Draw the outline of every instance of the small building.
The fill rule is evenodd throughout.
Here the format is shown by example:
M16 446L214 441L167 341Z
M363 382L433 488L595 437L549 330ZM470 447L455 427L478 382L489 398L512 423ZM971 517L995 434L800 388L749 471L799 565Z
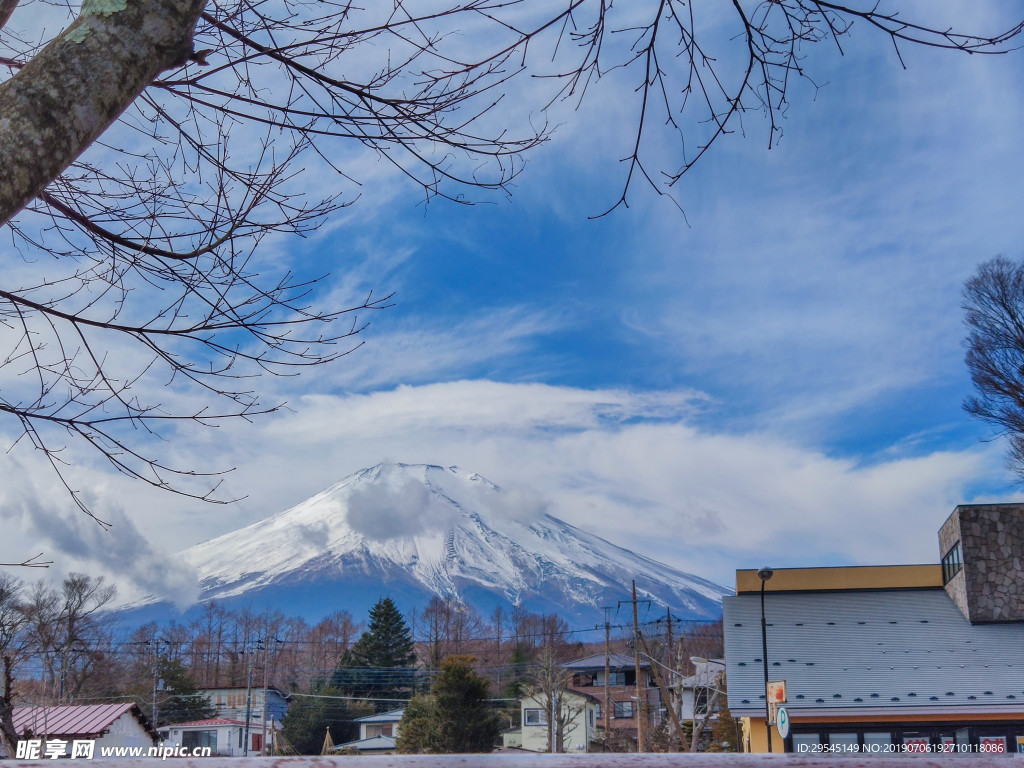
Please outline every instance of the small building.
M264 754L264 734L259 722L250 722L248 729L248 748L246 748L246 721L239 719L217 717L208 719L165 725L160 728L160 733L166 745L192 749L209 747L212 755L227 756L259 756ZM272 748L280 726L275 725L271 728L268 723L267 738L268 748Z
M654 681L649 662L641 661L640 668L639 702L635 658L623 654L611 653L607 660L609 672L607 689L605 685L606 654L598 654L564 664L563 668L573 673L569 685L573 691L590 696L599 702L596 716L602 729L606 721L610 729L635 739L641 715L645 721L645 728L649 728L660 720L661 704L660 692Z
M363 754L391 754L395 752L400 723L406 711L402 708L355 719L360 728L360 737L356 740L334 746L334 752L353 751Z
M677 689L676 695L680 696L678 715L682 721L702 720L708 717L714 717L717 712L726 706L723 690L723 680L725 676L725 659L705 659L703 660L694 660L695 670L693 675L679 678L670 688Z
M200 689L196 692L205 697L217 711L217 717L230 719L245 720L248 709L250 719L260 721L263 715L264 693L262 686L249 688L243 687L233 687ZM286 714L291 697L276 687L271 686L266 689L266 715L268 722L280 722Z
M737 571L737 594L723 600L729 708L743 720L748 750L766 752L770 733L773 750L812 754L823 751L855 753L952 752L1024 752L1024 505L959 505L940 529L940 562L928 565L779 569L764 583L753 570ZM784 682L790 733L783 741L776 729L766 727L761 607L763 587L769 682Z
M592 751L592 747L599 739L598 730L600 726L599 717L600 703L594 696L567 689L559 692L556 707L563 722L561 728L560 751L567 753L584 753ZM557 722L553 727L546 697L543 693L524 697L520 700L521 724L518 738L511 735L503 740L503 746L515 746L532 752L550 752L552 732L557 730Z
M21 739L39 739L52 742L66 742L63 755L71 756L72 742L78 740L94 741L94 757L99 758L103 748L141 747L146 749L156 746L159 741L159 735L138 705L131 702L113 704L49 706L45 707L14 707L13 718L15 730ZM108 757L120 757L120 755L104 755Z

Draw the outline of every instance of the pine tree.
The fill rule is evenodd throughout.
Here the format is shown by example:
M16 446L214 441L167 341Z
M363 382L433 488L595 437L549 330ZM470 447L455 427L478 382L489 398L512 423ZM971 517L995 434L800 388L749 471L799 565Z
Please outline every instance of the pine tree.
M399 752L426 752L444 754L467 753L488 753L492 751L501 731L500 718L488 702L489 682L473 670L474 656L450 656L441 662L441 672L434 683L430 697L418 697L411 702L402 720L398 745Z
M397 752L401 754L414 754L432 752L437 740L435 729L436 716L433 697L420 695L413 698L406 707L401 721L396 742Z
M733 717L729 709L723 709L718 714L717 719L712 722L711 731L711 741L707 748L706 752L737 752L742 751L742 725L739 720Z
M443 753L467 753L492 752L501 729L499 717L489 704L489 681L475 672L473 665L476 659L470 656L451 656L442 661L441 671L432 688L435 707L435 725L437 732L437 751Z
M417 659L414 649L414 640L402 614L390 598L383 598L371 609L368 629L350 650L345 653L334 676L334 685L347 691L350 695L371 698L406 698L416 679L415 667ZM369 670L389 670L386 672L374 672Z
M158 674L164 685L164 693L158 702L158 725L187 722L210 718L216 715L216 709L205 696L197 692L197 686L181 662L177 660L161 659L158 668Z
M416 665L416 655L414 651L414 641L404 618L391 598L381 598L371 610L368 630L363 634L351 650L351 658L354 665L373 668L385 668L410 667Z
M299 754L320 754L328 727L336 745L359 739L359 728L354 719L374 713L371 706L338 698L345 692L327 687L316 687L313 695L296 697L282 721L283 737L288 746Z

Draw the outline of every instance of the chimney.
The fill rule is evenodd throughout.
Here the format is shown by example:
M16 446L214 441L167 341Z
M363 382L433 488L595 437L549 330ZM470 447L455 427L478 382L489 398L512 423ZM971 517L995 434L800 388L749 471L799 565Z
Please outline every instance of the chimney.
M938 532L945 590L970 623L1024 621L1024 504L958 505Z

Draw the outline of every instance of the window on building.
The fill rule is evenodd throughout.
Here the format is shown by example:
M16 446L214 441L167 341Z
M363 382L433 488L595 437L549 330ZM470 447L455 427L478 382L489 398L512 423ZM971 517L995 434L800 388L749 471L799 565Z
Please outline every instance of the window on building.
M903 751L910 754L923 753L928 753L931 748L931 731L913 731L905 730L902 735Z
M978 751L983 755L1006 755L1007 751L1007 742L1006 731L1000 728L998 733L987 728L978 728ZM1018 747L1017 739L1013 739L1014 751L1017 751Z
M548 722L546 710L539 708L529 708L524 710L524 724L527 726L546 726Z
M613 717L618 718L633 718L633 701L624 701L622 702L613 702Z
M862 752L869 755L875 754L885 756L891 756L895 753L889 751L892 744L892 732L865 732L863 737L864 749Z
M942 558L942 562L943 583L946 584L962 569L962 559L961 546L958 540Z
M830 754L841 755L847 754L852 756L858 753L858 734L855 732L830 732L828 735L829 744L835 751Z
M706 714L708 710L709 692L708 688L695 688L694 693L694 713L698 715Z
M1002 735L990 735L980 734L978 738L979 752L982 754L1005 754L1007 750L1006 737Z
M610 686L633 686L636 682L635 670L620 670L618 671L611 671L608 678ZM603 671L599 671L594 677L594 686L603 687L605 676Z
M187 730L182 732L182 747L193 749L201 747L209 747L212 753L216 754L217 750L217 734L216 730Z
M793 752L799 754L815 754L816 748L822 743L818 733L795 733L791 736L793 748Z

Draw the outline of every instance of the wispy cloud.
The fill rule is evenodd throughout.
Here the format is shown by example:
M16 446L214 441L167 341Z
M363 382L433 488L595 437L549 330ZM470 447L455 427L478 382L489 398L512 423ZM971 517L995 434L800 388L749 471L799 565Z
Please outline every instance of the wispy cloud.
M836 457L765 432L725 433L692 424L704 401L691 391L634 393L622 390L593 390L477 380L410 386L364 395L307 397L297 404L298 413L281 416L247 431L244 441L232 429L221 442L221 461L240 467L230 485L250 492L233 517L207 527L210 536L255 520L298 502L352 472L383 460L454 465L478 472L499 485L525 491L530 509L543 509L617 543L719 581L729 581L730 569L759 562L770 552L775 563L794 566L841 562L866 564L934 560L934 531L956 503L969 501L970 486L1000 461L994 450L938 451L915 457L887 456L868 463ZM195 542L196 534L181 530L172 537L183 546Z
M28 547L33 551L21 550L20 559L42 550L54 564L51 577L55 578L74 570L110 577L120 588L123 596L156 593L182 607L192 603L199 597L195 570L176 559L173 551L162 550L140 530L136 523L112 497L110 489L102 487L82 493L85 501L103 514L107 527L88 517L73 506L63 489L54 486L52 477L33 477L34 472L21 462L8 458L3 461L5 476L18 476L19 484L0 489L0 515L6 531L19 533L11 537L18 543L5 542L5 551L13 553L18 546Z

